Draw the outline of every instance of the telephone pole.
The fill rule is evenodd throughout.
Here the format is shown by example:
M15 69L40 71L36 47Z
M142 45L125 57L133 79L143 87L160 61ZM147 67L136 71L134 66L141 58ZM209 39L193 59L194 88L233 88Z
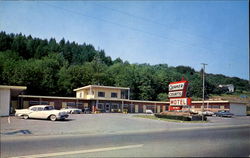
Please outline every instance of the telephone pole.
M202 121L204 121L204 113L203 115L204 111L204 105L205 91L205 66L209 64L204 63L200 63L203 65L203 98L201 110L202 110Z

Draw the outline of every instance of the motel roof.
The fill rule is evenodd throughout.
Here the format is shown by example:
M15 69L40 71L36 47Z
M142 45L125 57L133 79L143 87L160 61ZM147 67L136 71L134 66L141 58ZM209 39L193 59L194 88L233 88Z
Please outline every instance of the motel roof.
M28 95L20 95L17 97L26 98L32 98L49 99L63 99L68 100L66 99L73 100L99 100L116 101L121 101L135 103L144 103L161 104L168 104L171 102L165 101L155 101L141 100L137 100L121 99L108 98L98 99L85 99L73 97L67 97L51 96L44 96ZM205 99L204 104L211 103L228 103L243 104L247 104L243 102L230 101L226 100L206 100ZM202 101L192 101L192 104L202 104Z
M12 86L4 85L0 85L0 89L10 89L21 90L25 90L28 88L25 86Z
M77 100L81 100L79 98L73 97L66 97L52 96L44 96L30 95L20 95L17 97L26 98L34 98L49 99L68 99Z
M113 89L121 89L128 90L131 88L125 87L119 87L107 86L93 85L90 85L82 87L72 90L74 91L77 91L85 89L94 88L98 88Z

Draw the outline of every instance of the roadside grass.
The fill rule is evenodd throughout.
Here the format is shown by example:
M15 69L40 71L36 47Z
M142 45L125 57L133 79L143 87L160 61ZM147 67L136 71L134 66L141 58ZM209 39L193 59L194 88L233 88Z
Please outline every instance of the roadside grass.
M147 119L160 120L170 122L185 123L207 123L210 121L185 121L179 120L169 119L163 118L159 118L154 115L134 115L134 117L144 118Z

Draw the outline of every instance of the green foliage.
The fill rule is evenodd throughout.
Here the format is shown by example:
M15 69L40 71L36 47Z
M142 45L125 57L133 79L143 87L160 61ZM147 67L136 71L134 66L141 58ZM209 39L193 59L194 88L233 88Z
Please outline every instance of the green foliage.
M169 82L179 81L183 77L189 81L188 97L202 98L202 79L201 72L196 72L193 68L185 66L170 67L166 64L153 65L145 64L132 64L119 58L112 61L111 57L107 56L103 50L97 50L90 44L80 44L73 42L66 41L63 39L58 42L52 37L49 41L46 39L33 38L32 36L25 36L21 34L7 34L4 32L0 32L0 84L11 85L24 85L28 87L27 94L44 95L75 96L73 89L91 84L112 86L131 87L131 99L167 101L168 88ZM217 87L220 84L234 84L238 92L243 91L250 91L250 85L247 80L240 79L236 77L231 78L223 75L206 74L205 91L205 96L208 97L212 94L222 94L226 91Z
M154 113L155 117L169 119L179 120L186 121L200 121L202 120L202 116L198 115L187 116L179 115L174 115L170 114L172 115L164 114L155 114ZM204 115L204 121L208 120L207 119L206 115L205 117Z
M187 121L191 121L191 118L187 116L173 115L159 114L155 114L156 117L161 118L171 119L178 120Z
M168 96L167 93L160 93L157 95L157 99L155 100L162 101L167 101L168 100Z

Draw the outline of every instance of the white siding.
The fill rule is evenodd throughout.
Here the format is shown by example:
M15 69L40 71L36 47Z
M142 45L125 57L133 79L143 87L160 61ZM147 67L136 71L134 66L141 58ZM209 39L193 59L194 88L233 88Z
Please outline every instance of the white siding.
M246 105L242 104L230 103L230 112L234 114L235 115L242 116L246 116Z
M0 89L0 116L9 116L10 106L10 89Z

